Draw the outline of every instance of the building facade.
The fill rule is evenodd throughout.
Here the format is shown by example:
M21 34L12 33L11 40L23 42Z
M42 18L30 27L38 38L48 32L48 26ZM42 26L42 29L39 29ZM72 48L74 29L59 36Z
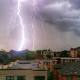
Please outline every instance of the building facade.
M47 80L47 71L45 70L35 70L21 69L7 69L3 70L0 70L0 80Z
M7 65L5 65L3 66L2 64L2 67L0 69L0 80L47 80L47 69L38 65L38 62L34 61L18 61L11 64Z
M78 63L74 62L74 63L69 63L71 64L67 63L65 65L63 64L58 64L54 66L53 72L53 76L55 76L55 80L80 80L80 62L76 62Z
M70 52L70 56L75 58L78 57L78 52L76 48L71 48Z

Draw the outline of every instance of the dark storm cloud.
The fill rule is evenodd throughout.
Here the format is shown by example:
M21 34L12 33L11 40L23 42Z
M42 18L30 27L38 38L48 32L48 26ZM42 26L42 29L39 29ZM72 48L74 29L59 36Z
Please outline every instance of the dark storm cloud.
M80 24L80 0L60 0L60 3L64 3L62 5L64 6L58 6L59 4L59 0L53 0L55 1L52 0L48 1L50 0L45 1L49 3L44 3L43 7L40 11L40 15L38 16L41 16L43 21L44 21L50 24L55 25L56 25L56 28L60 30L65 32L69 31L73 31L75 34L79 36L80 35L79 31L80 33L80 28L79 30L80 26L79 28ZM58 5L54 7L55 3L57 3L58 1ZM71 5L69 8L68 4Z
M71 3L75 9L80 9L80 0L70 0Z

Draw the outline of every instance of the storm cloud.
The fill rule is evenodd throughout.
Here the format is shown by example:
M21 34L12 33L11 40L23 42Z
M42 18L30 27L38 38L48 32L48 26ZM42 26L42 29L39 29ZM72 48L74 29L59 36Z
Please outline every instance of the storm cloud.
M50 48L54 50L57 50L68 49L68 48L80 46L80 4L80 0L33 0L24 0L23 2L22 0L21 10L21 14L25 27L25 40L26 38L25 44L23 49L32 49L33 45L34 47L34 49L41 49ZM21 26L19 22L19 19L17 15L17 0L0 0L0 45L1 43L0 48L9 49L7 50L13 49L17 49L20 43L20 30ZM32 26L34 26L34 29L32 29ZM33 39L34 41L34 46L33 43Z
M46 4L44 5L42 11L41 9L41 14L40 14L45 22L49 23L50 24L56 25L58 27L55 27L62 31L71 31L75 32L76 35L80 36L80 28L79 30L80 26L80 4L79 6L80 2L79 0L55 0L57 1L52 0L52 2L48 4Z

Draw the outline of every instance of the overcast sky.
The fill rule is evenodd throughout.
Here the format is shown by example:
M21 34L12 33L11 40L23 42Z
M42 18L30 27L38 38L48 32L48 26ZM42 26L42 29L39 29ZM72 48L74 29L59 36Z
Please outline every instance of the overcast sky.
M25 46L24 44L23 49L32 49L34 46L34 49L42 49L51 48L53 50L59 50L68 49L72 47L76 47L80 46L80 0L21 0L21 14L20 12L25 28ZM13 49L17 50L20 45L21 33L21 27L19 19L19 16L17 14L18 9L17 8L17 0L0 0L0 49L3 49L8 50ZM33 29L32 27L33 25Z

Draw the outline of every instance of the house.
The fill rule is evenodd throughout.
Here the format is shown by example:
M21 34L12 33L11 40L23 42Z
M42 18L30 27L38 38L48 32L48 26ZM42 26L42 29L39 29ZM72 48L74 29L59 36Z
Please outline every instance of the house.
M56 80L80 80L80 62L76 62L78 63L74 62L72 63L61 64L57 64L54 66L53 75L55 76Z
M80 58L67 57L60 57L60 63L64 64L65 63L69 63L76 62L80 61Z
M78 52L76 48L71 48L70 51L70 56L75 58L78 57Z
M38 65L38 62L34 61L17 61L16 63L11 65L12 66L8 65L7 66L5 69L3 66L1 70L0 68L0 80L47 80L47 69L43 67L43 68Z

